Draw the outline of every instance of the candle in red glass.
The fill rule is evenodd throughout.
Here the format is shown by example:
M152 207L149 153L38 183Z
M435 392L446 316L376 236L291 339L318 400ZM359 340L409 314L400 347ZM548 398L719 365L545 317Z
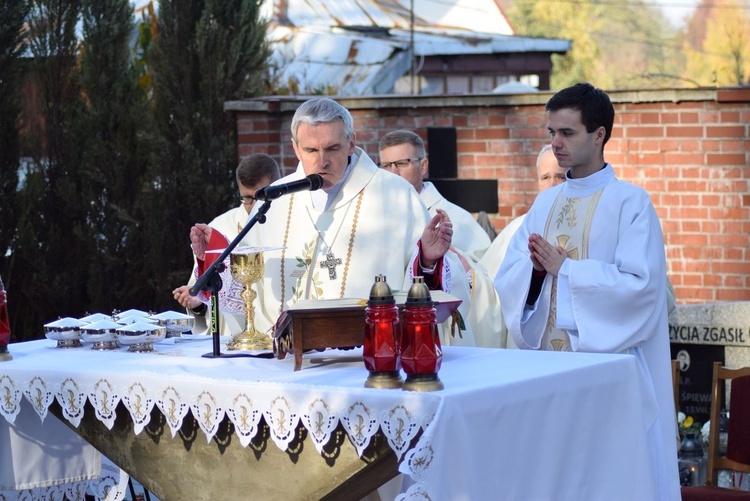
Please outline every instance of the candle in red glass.
M7 309L6 293L5 292L4 285L0 277L0 361L3 361L13 359L6 349L10 341L10 327Z
M401 355L403 367L407 375L402 389L416 391L433 391L445 388L437 374L440 369L442 361L442 350L437 328L436 311L430 295L429 290L422 277L417 276L408 293L403 316L403 333L401 343Z
M392 292L383 275L378 275L371 289L368 305L365 311L365 334L363 356L365 366L370 373L365 383L365 387L380 388L400 388L403 382L400 375L401 363L399 348L400 327L398 311Z

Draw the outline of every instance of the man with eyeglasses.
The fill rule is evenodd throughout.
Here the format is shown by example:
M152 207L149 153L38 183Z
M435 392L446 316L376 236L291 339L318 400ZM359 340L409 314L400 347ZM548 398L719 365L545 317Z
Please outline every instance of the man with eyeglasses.
M453 222L454 232L451 249L459 256L471 286L470 299L462 313L466 311L464 326L468 325L475 346L488 347L505 347L504 339L500 338L501 333L499 329L501 314L499 302L492 279L480 269L476 268L476 264L489 247L491 242L488 235L469 212L445 199L431 182L424 181L428 174L428 160L423 140L418 134L408 130L395 130L384 135L379 142L379 167L398 175L408 181L417 192L430 213L434 214L439 210L445 211ZM446 337L449 342L456 340Z
M420 136L409 130L397 130L388 133L379 140L379 149L380 167L394 173L407 180L414 188L431 214L435 214L438 209L445 211L453 222L454 232L452 243L452 247L460 252L472 265L480 259L491 243L488 235L469 212L445 199L439 192L433 184L424 180L427 176L429 163L426 153L424 144Z
M247 222L248 215L254 206L256 201L254 196L257 190L270 184L280 178L280 170L276 161L271 157L265 154L252 154L241 159L236 171L236 180L239 192L239 205L218 216L209 223L210 227L220 232L231 241L244 227ZM196 262L188 284L177 288L173 292L173 296L180 304L186 308L188 313L194 316L194 322L192 330L193 334L210 334L211 316L210 308L197 297L191 296L188 291L198 275ZM244 328L245 318L244 314L233 314L226 311L221 311L219 319L219 332L223 335L230 335L241 332ZM221 294L226 292L223 288Z

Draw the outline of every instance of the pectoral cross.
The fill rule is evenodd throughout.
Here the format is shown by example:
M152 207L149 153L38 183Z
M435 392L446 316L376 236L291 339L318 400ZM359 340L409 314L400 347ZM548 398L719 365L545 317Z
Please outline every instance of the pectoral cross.
M329 279L332 280L337 279L336 266L341 264L342 262L340 258L335 258L333 252L329 250L326 255L326 260L320 262L320 267L327 267L329 272Z

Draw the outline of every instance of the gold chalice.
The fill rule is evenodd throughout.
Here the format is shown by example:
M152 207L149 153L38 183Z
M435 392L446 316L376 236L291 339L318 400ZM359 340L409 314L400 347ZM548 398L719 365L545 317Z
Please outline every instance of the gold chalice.
M246 317L245 328L243 332L234 335L227 345L227 350L272 350L272 339L267 335L257 330L254 324L254 308L252 303L257 296L256 292L252 289L252 285L262 279L264 272L264 261L263 252L233 252L230 257L230 269L232 278L245 287L241 295L245 303Z

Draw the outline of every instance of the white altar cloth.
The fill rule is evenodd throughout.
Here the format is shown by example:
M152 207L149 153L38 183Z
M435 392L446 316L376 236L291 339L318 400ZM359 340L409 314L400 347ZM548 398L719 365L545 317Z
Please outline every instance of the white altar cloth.
M240 442L246 446L256 433L261 416L268 422L274 444L285 450L300 422L320 450L340 421L360 453L380 427L401 462L399 470L407 475L408 490L400 499L462 500L494 499L515 500L646 500L654 498L645 424L656 406L642 407L636 360L631 356L446 347L440 376L446 390L428 393L363 388L367 375L359 350L306 353L302 371L293 372L294 359L201 358L212 349L209 341L180 342L172 338L156 345L157 353L129 353L124 349L102 352L85 348L60 350L49 340L12 344L13 360L0 365L0 412L10 422L19 411L24 398L43 419L53 398L61 404L65 418L77 427L89 400L99 420L111 428L119 401L127 407L138 434L148 422L154 404L163 412L174 436L188 411L195 416L208 441L225 415L234 422ZM419 429L424 432L415 447L408 449Z
M60 500L65 496L72 500L83 499L86 488L90 481L99 480L101 472L101 454L83 440L58 419L53 418L41 421L28 402L24 401L14 423L0 419L0 500L33 499L38 495L39 499Z

